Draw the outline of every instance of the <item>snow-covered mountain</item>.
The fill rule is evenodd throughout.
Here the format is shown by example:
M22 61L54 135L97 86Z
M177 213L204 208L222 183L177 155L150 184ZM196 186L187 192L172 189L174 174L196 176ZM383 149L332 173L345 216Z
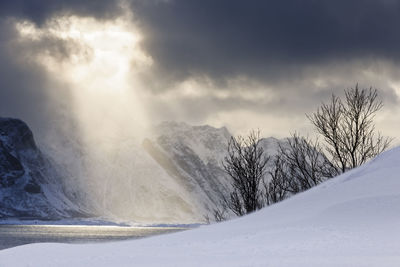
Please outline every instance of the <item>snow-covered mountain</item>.
M319 266L328 267L345 266L398 267L400 262L400 178L400 146L380 155L366 164L327 181L311 189L286 200L249 215L237 219L184 232L138 240L115 243L89 245L53 244L33 244L0 251L0 262L7 266L53 266L56 261L58 266L130 266L134 265L143 266L248 266L300 267Z
M0 218L8 218L12 217L23 218L56 219L80 215L84 214L63 191L62 182L62 178L55 169L53 164L37 147L31 131L25 123L20 120L4 118L0 118Z
M86 213L111 219L143 223L187 223L204 222L207 217L213 219L213 210L221 206L224 197L228 197L231 189L230 179L223 169L222 163L226 154L227 145L231 135L226 128L215 128L208 126L191 126L185 123L165 122L155 126L141 144L135 140L108 140L90 147L84 147L84 143L73 140L64 143L70 154L59 151L53 145L49 154L53 156L52 161L37 148L30 129L22 121L10 119L2 119L0 125L1 134L0 153L0 214L5 217L57 218L77 213ZM261 143L268 155L274 155L281 141L273 138L265 138Z
M143 142L143 146L146 150L166 171L172 178L178 180L195 200L196 205L200 205L200 209L203 214L213 219L213 211L220 208L224 198L228 198L232 188L231 183L231 179L224 170L223 165L224 158L227 154L227 146L231 135L225 127L219 128L215 128L207 125L203 126L191 126L182 122L164 122L154 128L153 136L147 139ZM260 143L267 156L272 157L276 155L280 144L284 145L286 141L270 137L261 139ZM267 167L272 168L272 159ZM231 216L234 214L225 214Z
M203 215L211 213L213 209L219 206L224 196L227 196L230 186L229 179L223 170L222 166L222 162L226 152L226 145L231 135L226 128L215 128L208 126L190 126L184 123L169 122L165 122L155 127L154 132L152 137L144 140L143 146L146 150L169 175L173 179L178 181L192 197L199 207Z

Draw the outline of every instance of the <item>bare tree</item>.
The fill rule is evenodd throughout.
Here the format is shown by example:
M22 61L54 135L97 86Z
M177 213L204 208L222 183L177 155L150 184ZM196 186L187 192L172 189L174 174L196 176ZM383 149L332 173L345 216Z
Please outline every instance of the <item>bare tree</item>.
M290 179L288 175L287 166L286 162L283 160L281 155L277 155L274 159L273 165L269 173L271 178L268 182L264 181L264 185L265 197L266 205L270 205L276 203L285 199L288 197L290 183Z
M222 208L217 208L213 210L213 215L216 222L220 222L226 220L227 216L227 209L224 202L221 207Z
M238 216L250 213L264 206L262 180L266 171L266 166L269 158L264 155L264 151L260 144L260 131L253 131L246 137L239 136L231 138L228 144L228 154L225 158L223 164L225 171L232 179L233 192L231 192L229 197L224 202L229 209Z
M382 136L376 132L373 120L377 111L379 111L383 106L382 102L377 98L378 94L376 89L359 89L357 84L354 89L345 90L345 99L343 102L338 96L332 95L331 101L327 104L323 103L314 114L307 116L314 125L320 135L322 135L326 143L325 149L330 155L335 166L341 173L365 163L369 159L377 155L389 147L392 139Z
M278 168L282 169L282 179L286 179L284 189L290 194L295 194L303 191L315 186L329 178L335 177L338 173L336 169L323 153L318 141L312 141L308 138L302 137L295 133L292 137L287 139L287 145L279 145L280 162Z

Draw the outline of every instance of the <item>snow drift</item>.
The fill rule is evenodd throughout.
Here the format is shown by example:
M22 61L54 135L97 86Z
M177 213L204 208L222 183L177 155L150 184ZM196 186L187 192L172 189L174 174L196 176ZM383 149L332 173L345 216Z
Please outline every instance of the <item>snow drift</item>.
M0 251L0 266L164 266L340 266L400 266L400 146L382 154L367 164L284 201L242 218L189 231L139 240L114 243L86 245L52 244L33 244Z

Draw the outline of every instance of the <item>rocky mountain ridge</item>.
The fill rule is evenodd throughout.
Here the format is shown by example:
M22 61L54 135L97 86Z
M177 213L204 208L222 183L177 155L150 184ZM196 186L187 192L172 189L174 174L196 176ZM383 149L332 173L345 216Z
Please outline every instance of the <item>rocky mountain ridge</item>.
M0 122L0 217L24 217L44 219L54 219L92 214L121 220L145 223L154 221L159 222L199 222L212 215L214 209L219 207L224 198L229 196L231 185L229 176L224 172L222 163L226 154L227 145L231 135L225 127L219 128L208 126L191 126L185 123L165 122L155 126L151 134L144 139L141 146L128 143L119 144L120 150L118 157L108 162L105 157L100 168L96 171L91 183L85 188L65 183L62 171L56 168L57 160L45 156L36 145L32 133L26 124L19 120L2 118ZM282 141L274 138L265 138L261 143L267 154L273 155ZM92 190L86 195L94 197L97 208L93 210L87 210L89 205L73 194L82 195L79 191ZM99 179L99 175L105 175L105 178ZM85 160L77 156L77 161Z

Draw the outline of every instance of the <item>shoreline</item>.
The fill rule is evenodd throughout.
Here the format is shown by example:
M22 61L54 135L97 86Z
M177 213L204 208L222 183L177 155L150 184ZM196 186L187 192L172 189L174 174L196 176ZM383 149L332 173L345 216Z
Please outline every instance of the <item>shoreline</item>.
M110 227L114 226L115 227L150 228L182 228L187 229L198 228L207 224L201 223L185 223L181 224L177 223L145 223L123 222L115 222L107 220L94 218L90 219L68 219L54 220L32 219L9 219L0 219L0 226L7 226L5 225L16 226L20 225L23 226L81 226L93 226L102 227L100 226Z

